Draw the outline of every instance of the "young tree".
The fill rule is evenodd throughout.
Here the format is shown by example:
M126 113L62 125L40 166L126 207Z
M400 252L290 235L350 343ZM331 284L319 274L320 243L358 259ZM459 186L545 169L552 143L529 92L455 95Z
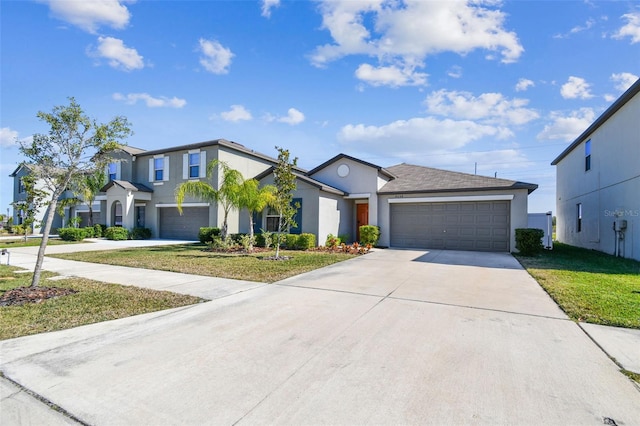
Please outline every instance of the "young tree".
M275 197L276 188L272 185L259 186L259 182L255 179L250 179L242 182L239 189L239 195L238 199L240 208L246 208L249 215L249 252L253 251L254 238L254 224L253 217L254 213L263 211L268 205L272 204Z
M215 202L223 208L224 216L221 231L221 239L226 240L228 229L228 215L231 209L239 207L239 196L240 190L243 180L242 174L238 171L230 168L227 164L218 160L213 160L207 166L207 178L212 180L214 174L219 168L222 172L221 180L217 190L210 182L196 181L190 181L182 183L176 187L175 194L178 211L182 214L182 205L186 196L189 195L207 202Z
M52 113L38 112L37 117L49 125L50 129L48 134L34 134L31 141L20 142L20 152L27 158L29 163L38 166L31 169L35 180L42 183L49 194L49 210L45 219L42 239L38 253L31 286L35 288L39 283L44 255L59 196L70 186L71 182L103 168L108 160L109 154L123 144L123 139L131 134L130 124L125 117L119 116L104 124L88 117L72 96L67 106L54 106Z
M293 192L296 188L296 178L293 172L293 168L297 166L297 157L291 161L289 150L275 146L278 151L278 163L274 170L274 180L276 191L272 205L278 214L279 218L278 223L278 232L276 236L276 258L280 258L280 247L283 233L288 231L292 227L297 227L294 217L299 207L292 204Z

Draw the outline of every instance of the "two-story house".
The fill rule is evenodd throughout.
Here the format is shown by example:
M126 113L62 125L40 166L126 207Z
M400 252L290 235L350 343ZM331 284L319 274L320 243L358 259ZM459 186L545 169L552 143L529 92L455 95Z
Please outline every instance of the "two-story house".
M572 245L596 250L624 257L640 260L640 78L624 93L551 163L557 167L557 215L556 232L558 241Z
M384 168L341 153L309 171L298 167L294 169L297 180L294 200L299 207L296 217L297 227L290 232L315 234L318 244L324 244L328 235L348 235L351 240L358 240L359 225L378 225L381 232L380 245L396 247L497 251L515 250L515 229L527 226L527 197L538 185L405 164ZM105 186L94 207L94 221L108 226L145 227L150 229L154 238L195 240L201 227L222 225L223 213L221 206L194 198L185 199L182 216L178 213L174 191L181 182L206 179L206 164L216 159L241 172L245 178L256 178L263 184L273 183L273 170L277 163L276 158L256 152L238 143L219 139L200 143L147 151L125 146L114 154L118 160L108 165L109 183ZM249 223L247 212L232 211L228 219L229 233L248 232ZM274 231L277 221L274 211L267 209L256 217L255 231L262 229ZM86 224L87 206L76 206L67 215L79 215ZM218 176L213 176L211 184L216 187Z

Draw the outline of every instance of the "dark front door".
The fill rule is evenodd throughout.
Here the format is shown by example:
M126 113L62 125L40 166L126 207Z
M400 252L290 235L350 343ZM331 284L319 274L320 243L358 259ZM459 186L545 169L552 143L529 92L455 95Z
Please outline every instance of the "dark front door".
M360 241L360 226L367 225L369 224L368 217L369 219L369 208L368 204L357 204L356 223L357 221L356 237L357 241Z

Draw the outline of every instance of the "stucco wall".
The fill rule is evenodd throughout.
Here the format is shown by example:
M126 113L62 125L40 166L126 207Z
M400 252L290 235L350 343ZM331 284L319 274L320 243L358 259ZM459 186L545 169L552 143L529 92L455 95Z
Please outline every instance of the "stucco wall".
M572 245L601 251L611 254L615 253L616 235L613 229L613 224L616 219L627 220L627 228L621 241L621 252L623 256L640 260L640 119L640 95L636 95L586 139L577 146L557 164L556 206L557 210L556 236L559 241ZM585 142L591 139L591 170L585 171ZM580 232L577 225L577 204L582 204L582 222Z

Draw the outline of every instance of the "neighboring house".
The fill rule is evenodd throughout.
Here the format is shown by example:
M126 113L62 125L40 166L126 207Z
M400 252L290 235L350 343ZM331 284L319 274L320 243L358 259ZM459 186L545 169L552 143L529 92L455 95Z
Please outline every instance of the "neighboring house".
M347 236L352 240L358 240L359 225L379 225L381 232L380 245L398 247L500 251L515 250L515 228L527 227L527 197L538 185L404 164L384 168L341 153L310 171L296 167L297 188L292 197L299 208L295 218L298 225L289 232L315 234L318 245L323 245L328 235ZM183 215L178 214L175 198L175 188L184 181L205 179L206 164L216 159L241 172L245 178L255 178L263 184L273 183L273 171L278 159L251 150L238 143L221 139L211 141L150 151L124 147L117 153L118 161L108 166L109 181L99 198L99 220L108 226L143 227L151 229L153 238L196 240L200 227L221 225L223 214L221 207L193 198L187 198L183 204ZM247 212L232 211L228 219L229 233L247 232L249 224ZM273 210L267 209L255 217L255 231L277 229L277 216ZM218 176L213 177L213 186L217 185Z
M640 78L550 164L557 166L557 215L556 232L558 241L572 245L596 250L640 261Z

